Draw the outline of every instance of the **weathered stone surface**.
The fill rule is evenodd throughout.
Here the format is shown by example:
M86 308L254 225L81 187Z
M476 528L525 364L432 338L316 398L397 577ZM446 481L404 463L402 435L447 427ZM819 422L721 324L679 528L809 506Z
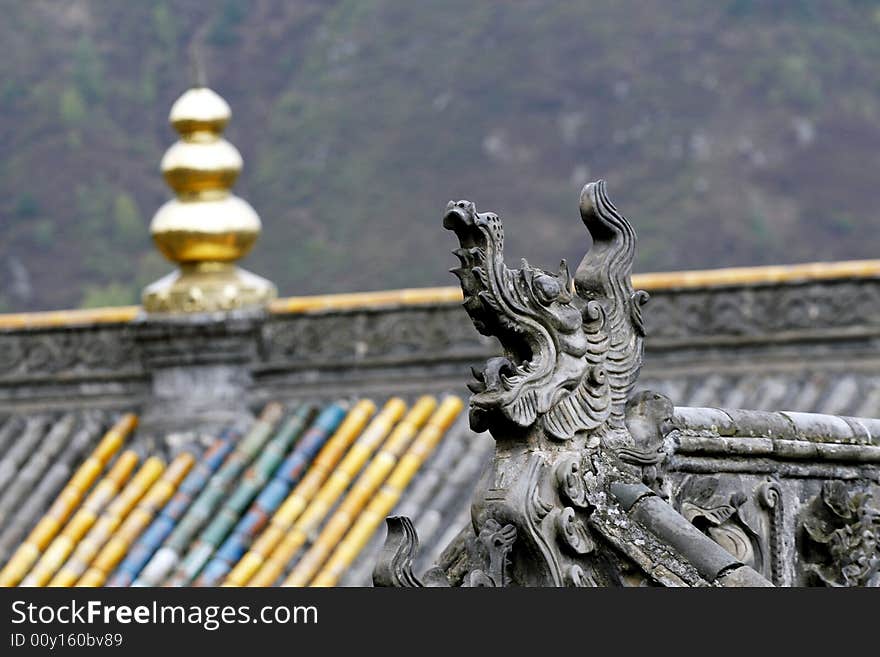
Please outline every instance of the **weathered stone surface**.
M724 587L767 587L772 586L766 579L762 577L752 569L745 566L741 566L725 573L718 578L718 583Z
M452 271L461 279L465 309L479 332L499 339L503 353L473 371L470 422L475 430L489 429L497 444L491 473L475 496L470 522L428 572L432 585L479 586L590 586L613 585L760 586L807 584L812 575L831 585L875 584L879 578L875 509L866 504L867 493L846 497L854 480L876 489L880 421L803 413L673 407L665 396L646 391L631 395L641 362L646 323L640 310L648 296L632 289L629 279L636 235L607 198L601 183L588 185L581 196L581 214L594 243L572 278L564 262L555 274L523 264L520 269L508 269L503 260L503 230L496 214L478 213L471 202L449 204L443 225L457 234L460 266ZM398 586L427 585L411 568L418 543L412 524L398 517L389 521L389 540L376 571L376 584ZM731 291L729 295L745 294L746 307L724 312L723 337L757 333L772 325L756 312L769 295ZM660 345L685 325L689 335L700 336L703 324L676 323L692 314L677 313L660 321ZM818 560L803 566L802 533L826 551ZM800 331L824 324L803 322L798 303L782 314ZM836 518L798 520L808 508L818 507ZM876 318L871 312L852 319L871 325ZM814 498L822 476L833 480L822 485L820 498ZM705 346L721 344L707 337Z
M594 242L572 278L564 261L556 274L540 270L523 261L520 269L508 269L503 258L503 230L496 214L480 213L467 200L448 204L443 226L455 232L461 247L453 251L462 265L452 270L461 280L465 309L479 332L499 339L504 353L473 372L470 423L474 430L489 429L497 444L491 476L474 497L471 528L444 554L445 574L440 583L467 586L602 586L630 584L698 585L715 582L723 572L743 565L662 500L667 440L674 428L672 403L653 392L630 397L641 364L644 330L641 309L648 295L632 288L630 277L635 240L634 230L607 198L602 182L585 186L581 196L581 216ZM406 521L396 520L374 580L381 585L421 586L422 582L410 571L416 539Z
M863 488L849 487L839 481L825 481L822 486L821 493L811 502L802 522L804 533L804 551L807 562L806 570L815 582L832 587L857 586L880 587L880 509L872 505L872 492Z
M713 581L726 571L742 565L727 551L714 541L708 538L698 530L680 514L656 496L650 495L639 500L628 512L631 517L683 555L707 581Z

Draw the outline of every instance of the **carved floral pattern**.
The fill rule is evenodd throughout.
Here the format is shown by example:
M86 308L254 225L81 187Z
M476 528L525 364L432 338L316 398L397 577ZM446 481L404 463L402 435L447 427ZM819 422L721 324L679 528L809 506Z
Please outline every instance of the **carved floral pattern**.
M737 287L702 290L659 291L652 293L650 312L646 319L647 329L652 338L680 338L734 336L759 336L783 331L804 330L813 331L862 325L880 327L880 281L873 279L825 281L804 285L793 284Z
M821 493L812 505L811 513L804 519L803 526L809 552L818 553L819 558L806 567L825 586L840 587L857 586L880 587L880 510L870 505L871 495L865 492L850 492L844 482L834 480L823 483Z
M264 358L269 361L279 362L349 364L366 359L413 358L433 360L440 360L457 357L474 357L494 351L472 328L457 305L423 308L393 309L385 311L355 312L338 312L323 314L288 316L280 315L267 322L263 329Z
M684 517L743 563L752 567L778 585L783 583L784 575L782 542L783 502L781 485L775 480L762 481L756 485L746 477L730 474L690 476L685 479L677 494L677 504Z
M0 380L74 373L81 374L114 372L120 370L139 369L140 363L136 346L132 335L126 329L92 329L78 330L63 329L55 330L0 334Z
M595 544L590 535L585 524L577 517L573 508L569 507L565 507L557 517L557 524L561 541L565 547L571 550L574 554L583 555L590 553L595 549Z

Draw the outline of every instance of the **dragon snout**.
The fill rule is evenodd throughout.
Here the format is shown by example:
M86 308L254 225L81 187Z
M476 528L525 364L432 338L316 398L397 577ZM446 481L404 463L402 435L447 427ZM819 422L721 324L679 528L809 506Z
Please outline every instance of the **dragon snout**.
M449 230L456 231L463 229L469 229L474 227L474 218L476 214L474 203L464 200L456 202L450 201L447 206L443 221L443 227Z

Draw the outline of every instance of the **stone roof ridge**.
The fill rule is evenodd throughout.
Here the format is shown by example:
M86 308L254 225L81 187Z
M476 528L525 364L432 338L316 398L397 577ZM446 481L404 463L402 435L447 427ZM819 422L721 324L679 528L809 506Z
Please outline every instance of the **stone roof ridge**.
M722 439L727 438L747 438L780 441L796 441L819 444L873 447L880 451L880 419L851 417L827 414L786 411L758 411L754 410L688 407L674 407L675 426L686 436Z
M632 282L635 287L649 291L741 287L766 285L797 284L844 279L880 278L880 260L852 260L848 261L803 263L799 264L640 273L633 274ZM268 305L269 313L276 315L333 312L377 308L461 303L462 293L458 287L443 286L285 297L273 300ZM0 313L0 330L16 330L40 328L124 324L133 322L144 314L141 306L131 305L98 308L70 309L16 313Z
M643 484L619 480L611 482L607 489L618 505L599 504L589 525L657 581L667 586L774 586L766 578L749 566L739 561L719 544L699 530L658 494ZM609 521L618 511L618 507L632 523L623 521L619 518ZM691 569L699 575L696 579Z

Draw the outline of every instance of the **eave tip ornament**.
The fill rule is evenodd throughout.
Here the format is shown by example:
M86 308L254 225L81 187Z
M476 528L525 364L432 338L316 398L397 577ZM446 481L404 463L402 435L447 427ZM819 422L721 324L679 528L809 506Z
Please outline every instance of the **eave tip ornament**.
M178 269L145 288L142 297L143 309L150 313L189 313L260 309L277 296L277 290L271 282L237 267L234 263L249 252L260 233L261 221L250 204L230 192L242 168L242 159L238 150L221 135L231 116L230 107L223 98L207 87L197 86L186 91L172 106L169 121L181 138L166 151L161 163L161 169L167 183L177 196L163 205L153 217L150 232L157 246L166 258L178 265Z

